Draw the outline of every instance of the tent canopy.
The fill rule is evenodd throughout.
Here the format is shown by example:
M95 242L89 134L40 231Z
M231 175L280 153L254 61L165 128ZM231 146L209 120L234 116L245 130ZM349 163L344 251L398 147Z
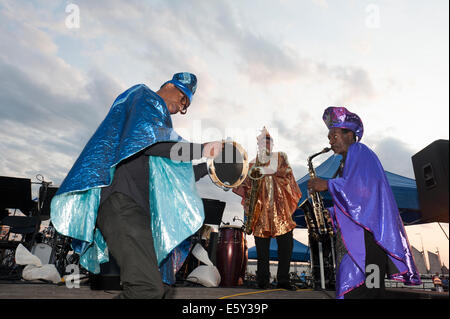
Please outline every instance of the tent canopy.
M294 242L292 254L291 261L308 262L310 258L309 247L294 239ZM272 238L270 243L269 254L269 259L274 261L278 261L278 253L277 255L278 248L276 239ZM248 259L257 259L256 245L253 247L249 248L248 253Z
M389 183L391 187L404 224L407 225L416 224L420 224L421 215L418 197L417 186L415 180L385 171ZM321 164L315 168L317 176L327 180L332 178L339 167L342 156L340 155L334 154ZM307 181L310 179L308 174L297 181L298 184L303 194L299 202L299 208L307 199ZM300 207L294 214L294 220L297 222L298 228L305 228L306 224L304 218L304 212ZM330 207L333 205L331 195L326 191L321 193L326 207Z

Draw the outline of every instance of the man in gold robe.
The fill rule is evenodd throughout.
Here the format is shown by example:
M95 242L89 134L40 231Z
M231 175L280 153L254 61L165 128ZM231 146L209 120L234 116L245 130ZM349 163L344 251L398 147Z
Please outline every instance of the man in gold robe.
M292 216L302 195L294 176L285 153L281 152L272 152L273 146L273 140L265 127L262 132L257 138L258 144L258 157L250 163L250 175L260 179L252 179L248 178L238 187L233 189L233 192L242 197L242 203L247 217L252 220L246 223L254 236L257 253L257 278L258 286L262 289L267 289L270 285L269 250L271 238L276 238L278 247L277 287L292 290L296 289L290 283L289 275L290 263L293 246L293 230L296 226ZM253 203L251 198L252 186L255 195ZM249 211L252 205L254 207L253 212Z

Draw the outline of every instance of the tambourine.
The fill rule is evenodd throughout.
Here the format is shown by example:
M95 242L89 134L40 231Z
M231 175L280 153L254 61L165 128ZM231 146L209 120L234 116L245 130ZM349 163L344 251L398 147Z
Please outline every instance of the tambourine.
M224 140L222 146L222 150L216 157L207 159L208 173L213 183L220 188L226 191L238 186L244 181L247 176L249 166L247 153L243 147L236 142L229 140Z

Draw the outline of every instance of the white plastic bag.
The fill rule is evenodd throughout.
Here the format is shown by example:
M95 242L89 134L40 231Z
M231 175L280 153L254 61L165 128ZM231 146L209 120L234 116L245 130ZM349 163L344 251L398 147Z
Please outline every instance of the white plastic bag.
M221 277L219 272L217 268L210 260L206 251L200 244L196 244L196 245L193 249L192 253L198 260L207 265L201 265L197 267L188 275L186 280L191 282L200 284L206 287L217 287L221 281Z
M61 282L61 278L54 264L47 264L45 265L40 267L33 265L28 265L23 269L22 274L22 278L26 280L34 280L41 279L50 281L55 284Z
M41 260L36 256L32 254L21 244L19 244L16 250L15 254L15 258L16 264L21 265L29 265L42 266Z
M22 272L23 279L28 280L34 280L41 279L50 281L56 284L57 283L61 282L61 278L54 264L50 264L42 265L41 260L36 256L32 254L21 244L19 244L16 250L15 255L16 264L22 265L26 265Z

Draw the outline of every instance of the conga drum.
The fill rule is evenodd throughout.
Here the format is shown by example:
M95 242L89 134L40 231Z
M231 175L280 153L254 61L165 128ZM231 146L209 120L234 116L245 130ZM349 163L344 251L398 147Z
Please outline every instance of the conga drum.
M237 286L239 278L242 274L244 263L246 264L245 247L245 243L243 230L238 226L228 226L219 228L219 235L217 245L216 265L221 276L221 281L219 286L224 287L228 287Z

